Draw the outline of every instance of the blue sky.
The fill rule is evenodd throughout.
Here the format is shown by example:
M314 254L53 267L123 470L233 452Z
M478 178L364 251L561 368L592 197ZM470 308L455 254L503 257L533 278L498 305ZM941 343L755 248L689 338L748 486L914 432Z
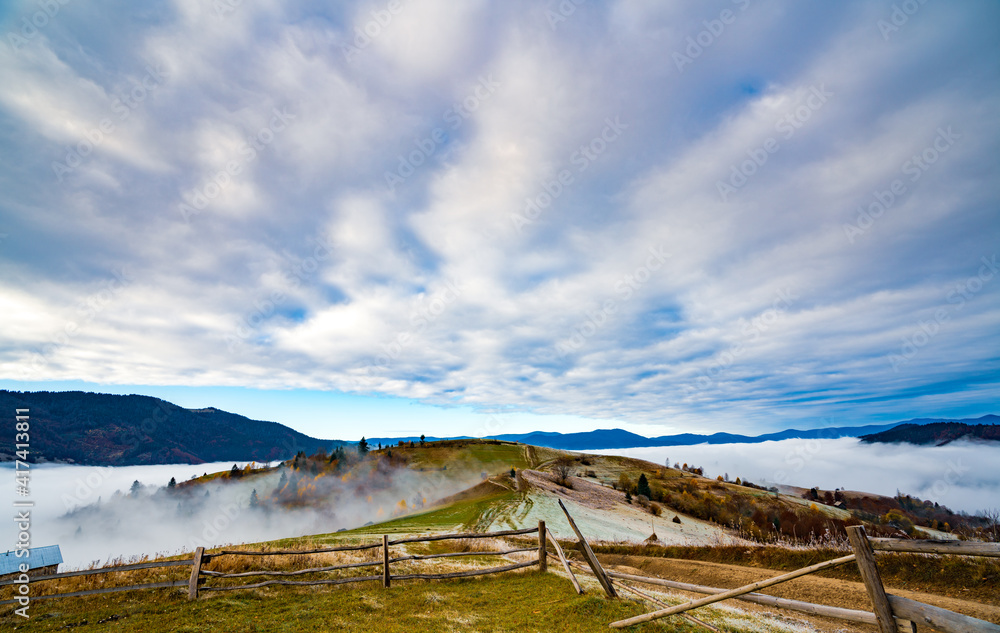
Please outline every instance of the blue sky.
M991 2L946 3L610 2L352 2L270 1L250 3L176 0L57 4L4 2L0 21L0 388L89 390L157 395L186 406L213 406L284 423L321 437L623 428L648 435L691 431L761 433L783 428L859 424L924 416L965 417L997 412L1000 369L1000 34L1000 7Z

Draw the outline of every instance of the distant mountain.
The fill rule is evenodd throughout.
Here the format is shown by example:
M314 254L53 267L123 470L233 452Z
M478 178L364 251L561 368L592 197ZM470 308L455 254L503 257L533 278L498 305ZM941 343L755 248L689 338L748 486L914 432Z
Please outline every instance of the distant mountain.
M891 430L902 425L916 426L944 422L937 419L916 419L903 422L847 427L833 427L805 430L791 429L755 436L749 436L722 432L708 435L686 433L682 434L653 437L642 436L622 429L601 429L587 432L565 433L537 431L523 434L499 434L488 438L564 450L579 451L644 447L685 446L707 444L756 443L793 439L834 439L838 438L868 436ZM395 438L366 438L371 445L395 445L399 442L418 442L420 437L399 437ZM442 438L426 436L425 441L434 441L442 439L471 439L467 436ZM985 416L977 420L987 420L998 416ZM976 423L976 420L960 420L966 423Z
M857 427L836 427L808 430L789 429L784 431L756 436L750 436L727 433L717 433L709 435L693 434L689 433L655 437L646 437L620 429L607 429L585 432L564 434L548 432L536 432L525 434L509 434L493 436L494 439L512 441L558 449L579 451L588 450L645 447L682 446L704 444L756 443L796 438L823 438L856 437L863 434L883 431L902 423L871 425Z
M342 442L312 438L278 423L254 420L213 408L190 410L156 398L138 395L114 395L79 392L16 392L0 390L0 411L13 417L15 408L29 409L31 461L70 461L80 464L113 466L224 461L266 461L291 457L301 449L311 455L321 448L328 451ZM13 458L13 434L9 443L0 446L0 460Z
M1000 441L1000 416L988 415L977 419L953 421L928 421L922 424L907 423L879 433L861 436L861 441L868 443L904 443L941 446L959 439L990 441Z

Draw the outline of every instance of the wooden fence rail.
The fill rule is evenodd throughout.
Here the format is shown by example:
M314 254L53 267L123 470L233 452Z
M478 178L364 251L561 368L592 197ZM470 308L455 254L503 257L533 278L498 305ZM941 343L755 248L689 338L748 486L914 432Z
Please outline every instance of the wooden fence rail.
M877 551L940 554L991 557L1000 557L1000 543L973 542L952 540L912 540L885 538L869 538L867 538L873 550Z
M718 589L648 577L606 572L607 577L625 579L695 592L713 594L707 597L611 623L610 628L620 628L672 615L684 614L688 610L714 603L724 599L733 598L812 614L877 625L881 633L897 633L901 630L916 632L918 624L946 633L1000 633L1000 626L913 600L886 594L875 561L874 551L925 553L1000 557L1000 544L945 541L903 541L895 539L869 539L862 526L851 526L846 529L855 554L811 566L735 589ZM873 606L874 613L844 609L761 595L753 592L757 589L771 586L830 567L852 561L856 562Z
M178 566L189 566L193 563L191 559L184 560L162 561L136 564L75 571L49 575L29 577L29 583L80 576L111 573L151 568ZM16 584L25 584L16 579L0 582L0 586Z
M92 575L126 572L145 569L183 566L191 568L190 579L112 587L31 597L31 601L75 597L135 590L183 587L188 587L188 598L197 598L199 591L225 591L279 585L299 586L330 585L382 580L387 588L392 580L458 578L498 573L544 564L546 529L541 521L538 527L516 530L423 536L389 541L387 534L377 543L301 550L273 550L269 551L225 550L205 553L204 548L197 548L193 558L187 559L133 564L29 577L29 583ZM288 571L264 570L230 573L202 569L213 559L224 556L287 556L371 550L382 548L383 554L379 560ZM531 561L503 566L455 573L389 575L389 564L410 561L419 561L442 558L476 556L500 556L538 550L540 557ZM479 539L531 534L539 533L539 544L531 547L517 547L494 551L453 552L448 553L389 557L389 547L395 545L455 539ZM381 575L344 578L330 578L300 581L277 579L239 585L207 586L203 584L207 579L223 579L268 576L289 577L374 566L383 566ZM0 586L25 584L17 579L1 581ZM0 601L0 605L15 604L18 599Z

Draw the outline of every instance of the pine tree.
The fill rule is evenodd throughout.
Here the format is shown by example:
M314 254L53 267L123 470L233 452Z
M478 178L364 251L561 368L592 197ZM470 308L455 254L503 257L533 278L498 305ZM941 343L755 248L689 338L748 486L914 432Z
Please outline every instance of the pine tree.
M255 508L259 506L259 502L257 490L253 489L250 499L249 503L251 508Z
M425 436L423 433L420 437L420 445L423 446L425 445Z
M229 474L230 478L238 478L241 476L242 472L236 464L234 464Z
M366 440L363 436L358 444L358 453L361 455L365 455L369 451L369 447Z
M627 490L625 492L625 501L630 504L632 503L632 497L631 493Z
M637 484L637 495L644 496L647 498L651 498L651 490L647 479L644 473L640 475Z
M168 489L173 489L176 487L177 483L175 478L171 476L171 478L167 485Z
M135 496L141 489L142 488L142 484L137 480L135 480L132 485L130 489L130 493Z

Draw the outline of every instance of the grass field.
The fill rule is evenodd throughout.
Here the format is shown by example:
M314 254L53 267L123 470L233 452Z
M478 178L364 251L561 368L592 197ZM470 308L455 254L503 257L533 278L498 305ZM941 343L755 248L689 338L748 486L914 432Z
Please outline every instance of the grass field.
M100 629L127 632L172 631L178 633L199 633L204 631L247 632L283 631L290 632L337 631L351 632L420 633L475 630L481 633L584 632L607 631L609 622L646 612L645 606L632 602L606 600L593 591L578 597L567 580L555 575L533 572L501 574L490 578L433 582L399 582L388 590L371 583L334 588L303 589L284 587L219 594L190 602L177 591L163 590L117 594L36 603L32 607L30 621L3 612L3 629L24 631L89 630L100 623ZM694 632L694 627L674 617L666 622L648 624L630 629L637 632L647 631Z

